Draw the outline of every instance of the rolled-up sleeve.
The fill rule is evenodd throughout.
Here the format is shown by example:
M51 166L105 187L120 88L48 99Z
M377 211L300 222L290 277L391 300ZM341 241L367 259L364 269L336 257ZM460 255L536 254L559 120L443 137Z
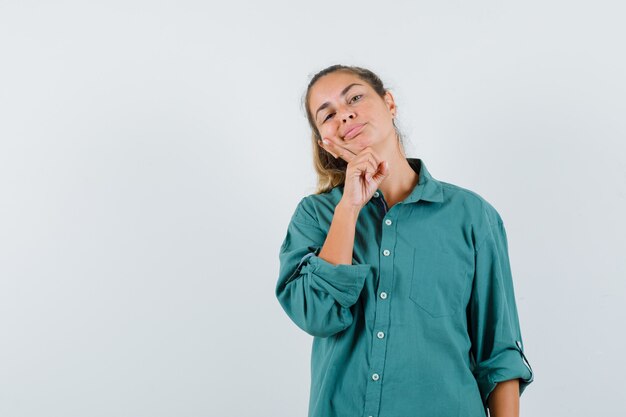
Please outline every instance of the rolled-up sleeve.
M287 232L279 251L279 276L275 291L276 296L283 309L295 324L310 335L321 337L328 337L345 329L353 322L351 307L357 302L371 268L370 264L331 264L318 256L327 236L321 229L314 216L303 205L305 198L298 205L288 225Z
M519 396L534 379L533 371L524 353L508 252L507 235L500 216L496 214L489 224L487 234L480 245L476 247L475 258L475 272L469 309L469 326L472 343L471 350L475 360L474 372L485 408L490 394L499 382L519 378Z

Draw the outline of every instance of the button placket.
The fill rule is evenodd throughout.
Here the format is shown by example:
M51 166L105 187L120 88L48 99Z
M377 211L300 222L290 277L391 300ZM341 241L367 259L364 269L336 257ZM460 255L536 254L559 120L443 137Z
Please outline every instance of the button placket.
M387 301L389 295L388 291L393 281L393 265L394 253L392 253L396 240L396 229L394 222L397 215L397 211L401 209L401 205L392 207L391 216L387 210L382 194L373 194L381 199L377 200L385 208L382 218L382 232L380 244L380 266L379 271L380 275L378 291L380 299L376 306L376 311L374 323L374 330L373 335L376 342L371 345L370 378L366 387L365 408L365 415L372 415L377 416L380 410L380 401L382 394L382 385L380 381L385 371L385 359L387 351L387 344L388 338L385 330L390 327L390 313L391 303Z

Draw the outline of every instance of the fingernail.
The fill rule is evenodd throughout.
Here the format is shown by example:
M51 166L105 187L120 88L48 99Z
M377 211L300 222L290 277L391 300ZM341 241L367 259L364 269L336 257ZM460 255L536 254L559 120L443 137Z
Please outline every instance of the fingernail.
M330 142L326 139L324 139L322 140L324 144L328 145L329 143Z

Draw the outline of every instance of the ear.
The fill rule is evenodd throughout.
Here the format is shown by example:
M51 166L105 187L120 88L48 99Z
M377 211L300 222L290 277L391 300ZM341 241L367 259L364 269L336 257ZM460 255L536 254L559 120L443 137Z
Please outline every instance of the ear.
M397 112L397 107L396 107L394 98L392 94L388 89L385 94L384 100L389 110L392 114L395 118L395 116Z

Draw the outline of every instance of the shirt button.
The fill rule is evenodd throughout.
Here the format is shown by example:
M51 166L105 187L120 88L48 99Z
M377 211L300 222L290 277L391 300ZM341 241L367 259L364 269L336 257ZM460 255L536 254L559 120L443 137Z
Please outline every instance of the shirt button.
M375 372L372 376L372 378L375 382L376 381L379 379L379 375L376 373Z
M380 339L384 338L384 332L380 331L382 332L378 332L377 334L377 337Z
M390 252L389 250L385 249L383 252L384 256L389 256Z
M373 196L376 198L380 197L379 196L379 192L377 191L375 192L374 192Z
M386 219L385 221L386 225L391 225L392 223L393 222L389 219Z
M386 292L382 292L381 291L380 296L382 299L386 299L387 298L387 294Z

